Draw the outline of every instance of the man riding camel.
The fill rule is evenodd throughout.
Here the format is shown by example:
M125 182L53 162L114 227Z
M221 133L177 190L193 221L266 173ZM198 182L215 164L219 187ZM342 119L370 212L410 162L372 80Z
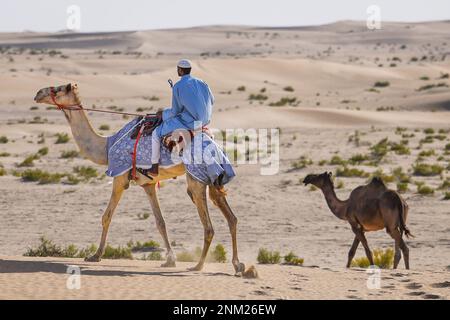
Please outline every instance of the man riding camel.
M157 176L159 173L160 147L162 137L169 134L178 129L191 130L199 130L210 122L214 101L214 97L208 85L203 81L190 75L192 67L190 60L182 59L177 63L177 69L178 75L182 78L172 87L172 107L159 112L158 110L157 115L162 118L162 122L152 133L152 148L151 158L152 166L147 172L152 176Z

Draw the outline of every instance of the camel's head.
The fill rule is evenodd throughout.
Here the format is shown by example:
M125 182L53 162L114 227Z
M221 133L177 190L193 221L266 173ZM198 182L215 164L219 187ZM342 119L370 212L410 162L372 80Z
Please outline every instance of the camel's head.
M328 184L333 185L332 178L332 173L330 172L325 172L321 174L310 174L305 177L303 181L305 185L311 184L319 188L321 188Z
M69 83L69 84L61 86L55 87L50 87L44 88L38 91L34 99L38 103L43 103L52 105L56 105L51 96L52 89L53 90L54 96L56 103L62 106L76 106L81 104L80 97L79 97L77 84L73 84Z

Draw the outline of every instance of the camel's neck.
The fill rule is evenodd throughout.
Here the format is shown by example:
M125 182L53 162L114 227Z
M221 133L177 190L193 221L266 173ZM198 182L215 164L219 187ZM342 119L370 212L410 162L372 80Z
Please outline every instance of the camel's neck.
M107 138L96 133L92 127L84 111L82 110L64 110L65 115L71 127L71 130L75 140L82 154L95 163L105 165L107 164L107 153L106 148Z
M347 205L347 201L342 201L337 198L336 194L332 185L327 185L322 188L322 191L326 199L328 205L333 214L340 219L345 220L347 220L346 215Z

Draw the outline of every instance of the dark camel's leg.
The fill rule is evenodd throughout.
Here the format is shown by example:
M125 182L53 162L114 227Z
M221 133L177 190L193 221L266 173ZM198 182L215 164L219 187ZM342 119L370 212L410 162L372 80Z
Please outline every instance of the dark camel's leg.
M236 274L241 273L245 271L245 265L239 262L237 244L237 219L228 204L226 199L226 195L224 191L218 189L214 186L209 186L209 192L210 198L215 205L220 209L222 213L225 217L228 223L231 235L232 241L233 252L232 261Z
M399 248L402 251L406 269L409 269L409 249L403 239L401 232L397 229L395 229L391 232L390 233L391 235L395 241L395 250L394 265L394 269L396 269L400 260L400 252Z
M361 243L364 247L366 255L369 261L370 265L374 265L372 253L368 245L367 239L366 238L364 234L364 231L360 228L362 227L352 227L352 229L355 234L358 238Z
M153 213L154 214L157 227L163 239L167 252L167 258L165 263L160 266L162 267L175 267L175 256L171 248L167 233L164 219L162 215L156 190L156 184L146 184L142 186L148 197L149 198Z
M346 267L350 269L351 263L355 255L357 249L360 242L360 241L356 235L353 242L353 243L349 251L348 256L348 261Z
M120 176L115 177L113 180L113 188L110 200L108 205L102 217L102 231L101 240L97 252L93 256L85 258L85 261L93 262L97 262L101 260L101 256L103 255L107 236L110 223L115 210L120 200L124 190L128 188L129 184L128 173L127 174Z
M198 263L195 267L188 269L194 271L199 271L203 268L208 251L212 240L214 235L214 231L211 223L207 206L206 191L206 185L199 182L193 178L188 174L186 174L188 186L188 194L195 205L196 205L201 222L204 228L204 243L202 253L200 259Z

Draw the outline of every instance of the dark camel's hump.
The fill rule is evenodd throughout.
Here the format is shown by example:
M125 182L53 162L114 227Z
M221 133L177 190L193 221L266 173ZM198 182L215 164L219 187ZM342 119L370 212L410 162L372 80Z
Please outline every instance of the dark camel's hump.
M359 186L352 191L349 198L350 202L349 209L353 211L368 210L375 210L377 206L378 201L383 194L388 190L382 179L375 177L366 185Z

